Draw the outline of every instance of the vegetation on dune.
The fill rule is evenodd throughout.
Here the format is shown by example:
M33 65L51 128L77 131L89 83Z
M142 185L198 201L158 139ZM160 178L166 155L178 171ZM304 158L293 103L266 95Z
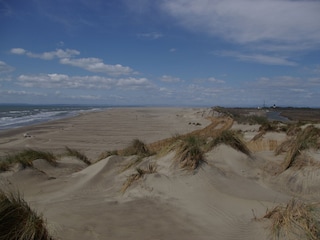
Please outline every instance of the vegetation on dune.
M11 154L7 156L0 159L0 169L1 171L5 171L9 170L12 165L16 163L20 163L23 168L29 167L33 167L33 161L39 159L43 159L45 160L52 165L55 166L57 165L56 158L56 156L50 152L41 151L39 150L27 149L22 151L15 154Z
M91 163L86 155L82 153L75 149L72 149L66 146L65 149L67 153L68 156L73 156L84 162L85 164L90 165L91 165Z
M140 179L146 174L151 174L156 172L156 165L154 164L149 164L147 168L146 169L142 168L136 168L136 172L132 174L128 177L126 181L123 185L122 190L121 190L123 194L135 181L136 181Z
M293 199L285 205L281 205L277 206L270 210L268 209L266 213L263 218L271 220L271 232L275 239L291 239L290 236L296 236L301 239L316 240L320 238L320 222L319 207L315 205L307 204L297 200Z
M204 153L201 147L204 143L203 139L199 137L195 136L189 136L185 138L181 138L177 146L175 159L179 164L182 169L190 170L194 170L196 169L202 164L206 162L205 160Z
M241 139L238 133L232 130L224 130L209 142L209 149L211 149L215 147L220 144L224 144L228 145L233 148L247 155L250 155L251 153L247 146L246 145Z
M150 151L145 143L138 139L134 139L129 146L122 151L122 155L126 156L133 155L137 155L142 157L146 157L152 155L151 151Z
M296 137L290 140L288 140L288 143L283 143L282 146L283 148L287 147L288 149L287 154L283 163L283 171L284 171L293 166L294 166L296 159L301 153L304 150L311 148L320 148L319 138L320 136L320 129L317 128L312 125L310 125L300 132L298 133ZM280 149L277 150L278 153L284 150L280 148Z
M120 155L119 154L117 150L112 150L114 151L108 151L102 152L99 156L97 161L99 161L106 158L110 156L116 155Z
M0 239L34 240L50 240L54 239L50 236L46 227L46 223L42 216L37 214L34 210L32 210L28 204L21 196L19 192L7 192L0 189Z

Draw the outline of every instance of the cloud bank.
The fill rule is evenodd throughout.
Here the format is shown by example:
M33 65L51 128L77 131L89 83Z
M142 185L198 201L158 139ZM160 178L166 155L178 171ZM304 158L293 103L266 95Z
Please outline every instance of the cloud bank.
M180 25L193 31L201 31L213 36L220 37L234 43L245 45L254 45L258 44L266 50L271 51L288 50L292 51L304 49L311 49L319 46L320 42L320 2L311 0L212 0L163 0L161 5L164 12L176 19Z

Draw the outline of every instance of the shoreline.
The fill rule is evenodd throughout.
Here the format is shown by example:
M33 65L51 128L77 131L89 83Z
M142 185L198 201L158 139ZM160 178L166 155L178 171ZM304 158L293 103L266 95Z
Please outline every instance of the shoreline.
M112 108L96 112L87 112L79 115L61 119L5 131L0 134L0 155L4 155L13 151L17 151L26 148L34 148L49 151L60 151L64 150L66 146L80 150L86 153L89 157L94 159L105 150L113 150L126 147L132 140L137 138L148 143L154 142L177 134L181 134L198 129L210 122L194 115L194 109L190 108L166 108L134 107L126 108L122 107L120 108ZM199 126L189 124L189 122L202 122ZM22 136L27 133L28 137Z

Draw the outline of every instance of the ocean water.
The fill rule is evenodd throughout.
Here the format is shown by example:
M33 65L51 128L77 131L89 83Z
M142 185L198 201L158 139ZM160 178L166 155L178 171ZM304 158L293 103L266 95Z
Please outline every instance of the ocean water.
M108 107L84 106L60 105L0 105L0 131L26 126L32 125L49 121L54 120L75 116L85 112L95 111L99 111L104 109Z

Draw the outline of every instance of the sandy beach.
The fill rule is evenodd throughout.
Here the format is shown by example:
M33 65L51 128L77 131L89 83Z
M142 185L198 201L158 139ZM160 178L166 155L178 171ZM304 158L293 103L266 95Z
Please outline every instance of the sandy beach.
M320 196L318 185L320 181L320 167L309 166L297 170L289 168L279 174L279 168L285 158L285 152L275 155L274 150L290 137L285 132L277 131L266 132L256 139L252 140L260 131L260 125L240 124L225 116L220 116L211 109L201 108L117 108L99 112L89 113L74 117L4 132L0 136L0 152L2 156L28 148L50 151L60 156L55 167L40 159L33 162L33 168L20 169L17 165L9 171L0 172L1 187L19 189L27 202L47 219L48 229L55 239L122 239L185 239L190 240L219 239L223 240L242 239L273 239L270 229L270 219L263 218L267 210L296 198L308 203L318 201ZM139 139L151 147L159 146L162 140L192 133L210 138L223 130L231 130L240 132L251 153L249 155L239 151L226 144L220 144L205 153L205 163L193 171L187 171L179 168L174 162L176 151L160 152L154 155L146 156L137 161L137 156L112 155L101 159L101 154L109 151L125 149L134 139ZM89 166L74 157L62 155L66 146L80 151L88 157L92 164ZM151 163L156 167L156 171L139 177L123 191L124 185L131 176L135 176L137 168L146 169ZM303 154L309 159L319 160L320 150L311 150ZM298 236L291 239L303 239ZM136 164L128 168L132 162ZM28 132L28 137L23 136Z

